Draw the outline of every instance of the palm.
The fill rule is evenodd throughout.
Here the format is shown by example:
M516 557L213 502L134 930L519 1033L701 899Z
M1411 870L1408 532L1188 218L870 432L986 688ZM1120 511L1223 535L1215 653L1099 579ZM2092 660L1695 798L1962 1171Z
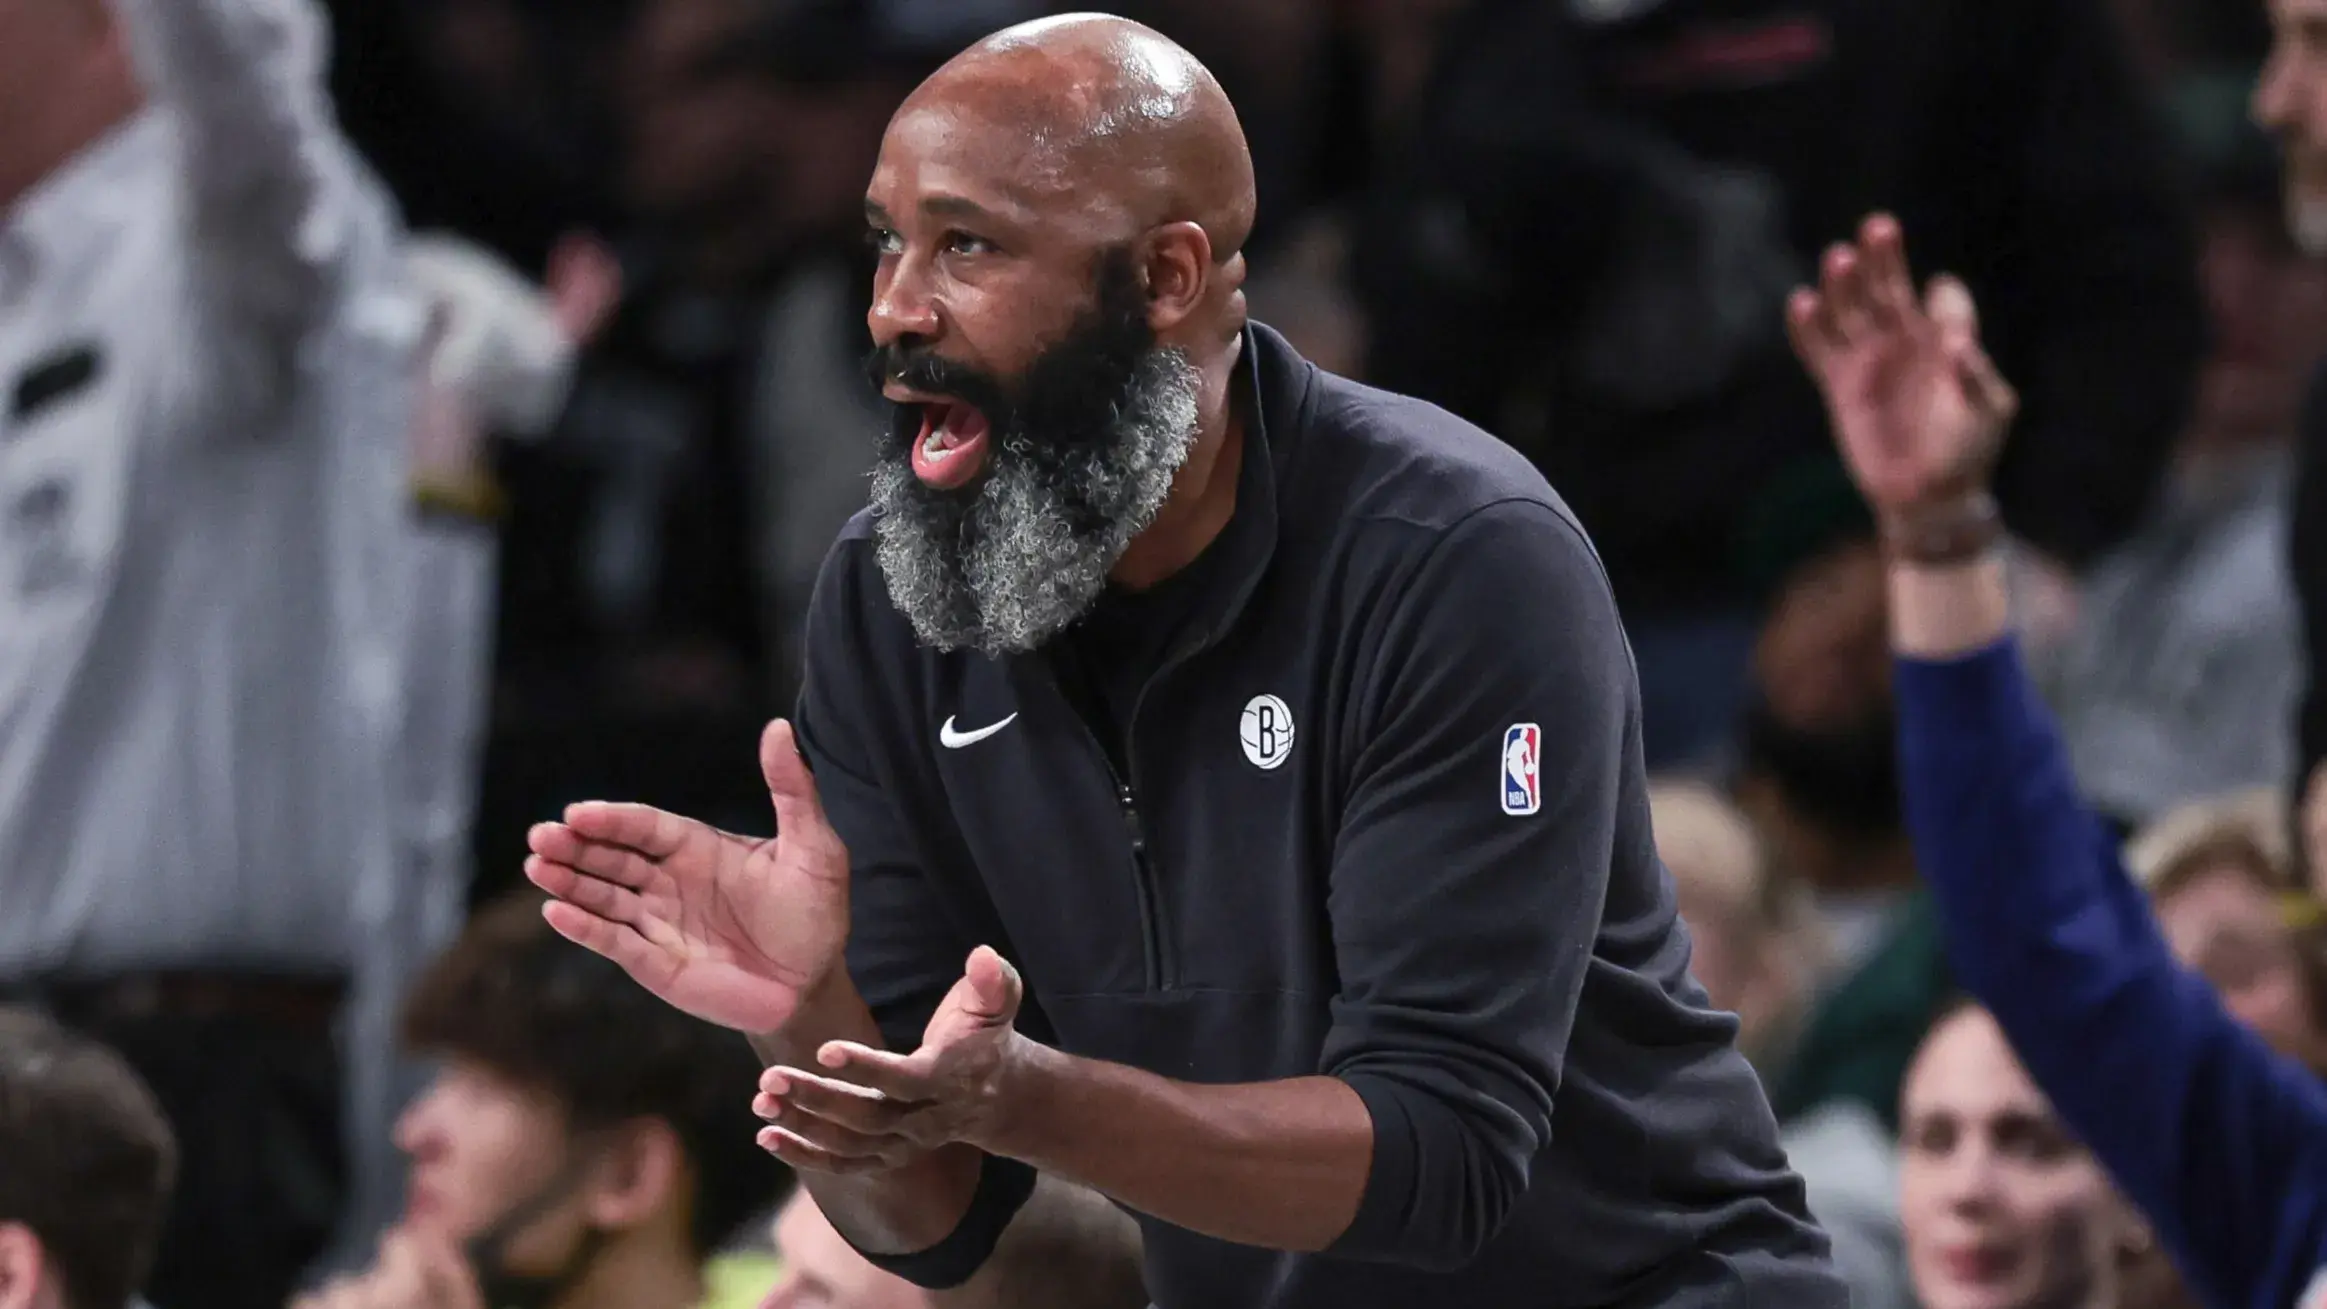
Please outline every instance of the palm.
M773 1031L790 1019L805 993L839 966L848 928L847 852L824 818L787 729L779 724L763 744L763 763L778 810L779 837L756 841L642 806L590 804L569 809L565 822L536 828L528 876L561 902L550 909L551 921L563 934L617 962L658 997L701 1019L746 1032Z
M691 822L687 841L640 891L642 917L635 928L657 951L638 980L673 1005L704 1020L747 1031L771 1031L791 1016L803 992L824 975L846 941L846 887L831 888L783 838L756 841Z
M1929 324L1906 325L1867 340L1828 362L1821 377L1838 441L1863 490L1879 504L1909 503L1923 495L1979 437L1979 422L1962 384Z
M1968 291L1951 279L1935 279L1927 296L1919 300L1910 281L1897 224L1886 217L1868 220L1856 245L1837 248L1826 255L1821 288L1796 292L1788 314L1796 349L1825 398L1837 440L1860 488L1878 507L1896 508L1916 503L1991 456L2017 401L1979 348L1977 318Z

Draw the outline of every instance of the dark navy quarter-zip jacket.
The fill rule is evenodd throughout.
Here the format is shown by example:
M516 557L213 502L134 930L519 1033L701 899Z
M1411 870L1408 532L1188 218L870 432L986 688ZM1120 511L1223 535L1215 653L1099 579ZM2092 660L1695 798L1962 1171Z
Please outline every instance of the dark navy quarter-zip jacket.
M1235 516L1201 561L1202 584L1115 714L1091 714L1046 654L1004 659L922 649L886 596L867 515L842 534L817 588L797 730L854 870L849 968L893 1047L909 1050L975 944L993 944L1019 967L1029 991L1021 1030L1070 1052L1201 1084L1334 1075L1358 1091L1375 1124L1374 1159L1359 1214L1332 1250L1303 1256L1222 1243L1142 1216L1151 1291L1161 1309L1364 1309L1368 1306L1698 1306L1842 1309L1846 1303L1754 1075L1687 972L1688 944L1652 844L1631 660L1600 565L1574 519L1524 459L1443 411L1324 374L1257 325L1247 332L1238 395L1246 436ZM951 1281L981 1259L1028 1183L1022 1165L994 1160L963 1230L935 1251L885 1263L925 1284Z

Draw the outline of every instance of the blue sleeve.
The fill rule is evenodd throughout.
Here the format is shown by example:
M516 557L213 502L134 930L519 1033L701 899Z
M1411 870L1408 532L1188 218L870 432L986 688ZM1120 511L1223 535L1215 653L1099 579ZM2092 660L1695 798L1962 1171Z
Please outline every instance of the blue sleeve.
M2009 641L1959 660L1899 662L1897 678L1904 788L1917 857L1942 919L1957 978L1994 1013L2040 1088L2155 1228L2192 1283L2217 1305L2289 1305L2311 1275L2327 1237L2327 1090L2310 1072L2272 1052L2225 1011L2206 982L2177 965L2103 828L2078 800L2066 755Z
M1319 1069L1356 1089L1373 1119L1374 1159L1359 1210L1332 1253L1438 1270L1464 1267L1501 1229L1527 1188L1532 1160L1551 1140L1553 1100L1606 899L1634 694L1616 608L1592 551L1577 529L1547 505L1515 501L1485 508L1440 538L1391 609L1360 700L1361 738L1333 860L1328 906L1341 984ZM1503 777L1514 751L1535 790L1507 793Z

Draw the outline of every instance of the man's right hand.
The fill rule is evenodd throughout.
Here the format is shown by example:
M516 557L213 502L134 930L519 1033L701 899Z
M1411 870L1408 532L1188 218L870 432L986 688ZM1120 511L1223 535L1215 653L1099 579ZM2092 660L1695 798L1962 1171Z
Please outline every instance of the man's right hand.
M538 825L530 834L526 876L554 898L544 916L561 935L614 961L657 996L695 1017L751 1034L775 1032L842 967L849 913L847 852L825 815L789 724L778 720L762 735L761 762L777 818L777 838L759 842L646 806L590 803L569 807L563 822Z
M1952 277L1936 277L1921 297L1911 280L1899 225L1887 215L1868 218L1855 243L1834 246L1823 257L1821 286L1796 290L1787 310L1794 347L1826 400L1835 436L1856 483L1880 515L1898 513L1956 496L1983 491L2018 398L1981 349L1976 311L1969 290Z

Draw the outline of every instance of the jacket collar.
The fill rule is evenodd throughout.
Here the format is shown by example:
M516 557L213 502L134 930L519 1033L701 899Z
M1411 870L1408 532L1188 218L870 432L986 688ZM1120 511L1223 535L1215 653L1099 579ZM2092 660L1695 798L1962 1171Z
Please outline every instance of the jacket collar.
M1274 558L1282 525L1281 494L1310 420L1318 372L1281 335L1264 325L1253 323L1246 327L1231 401L1244 425L1237 501L1232 518L1210 548L1228 553L1217 598L1207 597L1200 607L1200 637L1190 650L1206 648L1226 634L1242 616Z

